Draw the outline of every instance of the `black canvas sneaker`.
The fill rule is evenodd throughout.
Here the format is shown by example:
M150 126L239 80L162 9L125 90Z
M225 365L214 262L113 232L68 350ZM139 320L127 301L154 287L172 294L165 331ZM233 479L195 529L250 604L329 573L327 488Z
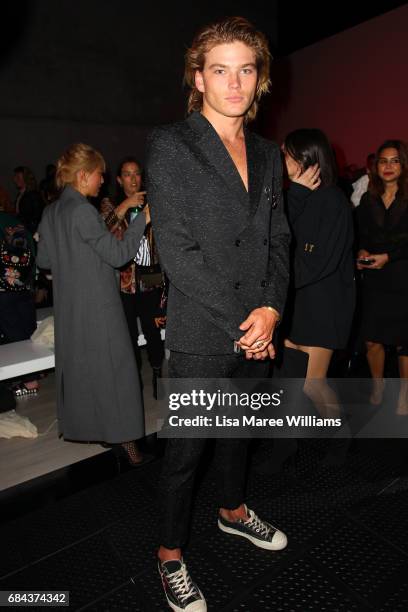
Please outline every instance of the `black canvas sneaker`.
M269 523L260 519L254 512L245 506L246 511L249 518L245 521L241 519L231 522L219 515L218 521L218 525L221 530L227 533L237 535L247 539L260 548L277 551L284 549L287 545L287 538L285 534Z
M182 559L180 560L171 560L163 563L159 561L158 566L165 594L170 608L176 612L207 612L206 602L203 595L198 587L192 580Z

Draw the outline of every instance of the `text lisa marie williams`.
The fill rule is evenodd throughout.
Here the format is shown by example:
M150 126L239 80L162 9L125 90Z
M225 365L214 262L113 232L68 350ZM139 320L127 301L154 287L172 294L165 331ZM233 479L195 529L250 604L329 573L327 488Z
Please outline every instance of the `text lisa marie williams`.
M322 418L312 415L291 416L287 415L283 418L265 418L254 415L242 415L238 417L228 417L223 415L209 416L198 415L193 417L181 417L177 415L171 415L168 420L168 424L173 427L240 427L244 426L251 427L282 427L287 426L296 428L299 427L341 427L342 423L341 418Z

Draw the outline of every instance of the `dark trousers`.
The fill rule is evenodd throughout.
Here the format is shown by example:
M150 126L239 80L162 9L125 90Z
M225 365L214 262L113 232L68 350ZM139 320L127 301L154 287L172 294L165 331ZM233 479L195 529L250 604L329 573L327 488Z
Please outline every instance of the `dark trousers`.
M34 298L31 292L25 291L23 292L0 292L0 343L10 343L17 342L29 339L37 327L36 318L36 312ZM38 374L27 374L18 378L22 381L32 381L38 378ZM8 405L11 405L9 400Z
M0 413L7 412L16 408L16 401L12 391L4 384L0 382Z
M121 296L138 368L140 373L142 362L140 348L138 345L138 332L137 317L140 318L142 330L146 340L148 357L150 365L154 368L160 368L164 358L164 344L161 339L160 330L155 324L155 317L159 316L159 306L162 293L162 288L154 289L153 290L134 294L129 294L121 292Z
M161 534L160 544L170 549L183 547L187 541L195 474L206 443L206 439L184 439L167 439L159 490L159 497L162 511ZM242 356L229 355L203 356L171 352L169 364L169 377L174 378L262 378L267 376L269 365L261 362L248 361ZM218 507L234 510L243 503L246 476L247 440L235 439L216 439L215 459L217 468Z
M3 343L8 343L21 341L29 339L36 328L36 313L34 299L32 293L28 292L0 292L0 332L3 337Z

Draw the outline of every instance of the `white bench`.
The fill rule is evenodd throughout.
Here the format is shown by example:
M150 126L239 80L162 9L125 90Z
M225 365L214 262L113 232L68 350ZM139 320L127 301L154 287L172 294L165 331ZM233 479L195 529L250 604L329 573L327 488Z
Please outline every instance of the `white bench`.
M55 356L53 351L46 347L34 343L30 340L23 341L0 345L0 381L16 377L35 372L46 370L55 367ZM52 308L37 309L37 322L43 321L46 317L52 315ZM138 340L138 345L143 346L147 344L144 336L140 332ZM163 341L165 337L165 330L161 330L161 335Z
M3 345L0 345L0 380L5 380L34 372L42 371L55 367L55 356L53 351L43 346L34 343L30 340L27 340Z

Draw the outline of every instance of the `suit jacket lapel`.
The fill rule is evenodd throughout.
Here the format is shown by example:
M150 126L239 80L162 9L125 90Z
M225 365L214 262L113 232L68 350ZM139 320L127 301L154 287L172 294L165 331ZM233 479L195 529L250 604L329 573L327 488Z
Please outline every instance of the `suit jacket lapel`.
M266 163L265 154L260 142L252 132L245 128L246 149L247 157L250 208L251 215L255 213L261 199L266 167Z
M238 171L227 150L222 141L213 127L204 116L196 112L190 115L187 121L190 125L200 136L197 143L205 157L207 161L227 185L228 189L232 191L242 205L247 209L249 204L249 195L246 190Z

